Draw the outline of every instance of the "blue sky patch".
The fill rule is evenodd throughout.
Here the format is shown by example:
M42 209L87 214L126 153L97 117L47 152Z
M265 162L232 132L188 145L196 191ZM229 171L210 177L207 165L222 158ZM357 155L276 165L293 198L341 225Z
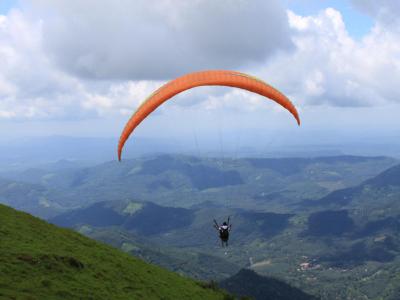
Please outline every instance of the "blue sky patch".
M10 9L17 6L17 1L15 0L0 0L0 14L4 15L7 14Z
M346 26L347 30L352 37L356 39L360 39L368 33L373 25L373 19L367 15L361 12L354 7L350 1L346 0L327 0L323 1L307 0L287 0L287 7L291 10L297 14L304 16L312 15L316 15L320 11L325 9L329 7L333 8L337 10L341 13Z

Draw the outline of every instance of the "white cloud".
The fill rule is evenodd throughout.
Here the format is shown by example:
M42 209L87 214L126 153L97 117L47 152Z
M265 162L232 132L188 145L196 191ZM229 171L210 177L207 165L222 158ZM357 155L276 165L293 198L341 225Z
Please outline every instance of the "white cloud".
M118 6L107 2L97 6L98 1L56 1L42 0L33 2L21 11L15 10L0 18L0 120L11 119L27 120L38 119L69 120L113 117L123 115L128 117L149 94L163 83L160 78L172 78L191 70L219 67L235 68L256 75L275 86L290 97L300 110L305 111L315 105L346 107L359 106L379 106L400 100L398 85L400 78L400 33L378 21L369 34L358 42L349 36L339 11L327 9L314 16L300 16L290 12L286 15L277 1L268 2L264 1L237 1L233 6L224 1L157 1L158 7L152 1L120 1ZM267 112L277 120L284 114L291 118L287 112L256 95L236 89L203 87L184 93L157 111L162 114L164 107L183 113L189 110L210 111L229 110L229 113L251 118L250 114L258 111ZM292 45L291 51L277 51L286 48ZM149 77L154 80L137 80Z
M353 40L348 33L340 13L332 8L328 8L315 16L302 17L292 12L288 12L290 25L293 31L293 39L296 49L293 53L285 53L265 65L262 72L262 77L270 80L291 96L296 103L304 105L327 104L333 106L377 106L394 101L400 101L400 93L397 87L400 80L400 36L397 32L388 30L377 24L370 33L360 41Z
M265 1L261 0L248 1L242 0L197 0L191 1L169 0L151 1L143 0L97 1L42 0L31 2L34 14L43 20L44 43L49 54L62 69L80 77L102 79L158 80L172 78L188 72L201 69L236 68L262 62L271 54L280 49L290 48L290 40L288 36L288 26L286 13L278 0Z
M276 50L289 48L287 16L278 1L271 1L267 4L263 1L210 1L200 0L188 2L164 0L156 2L144 1L121 1L116 3L93 1L78 2L41 0L22 3L22 10L13 10L6 16L0 17L0 107L0 119L45 119L62 120L112 116L118 114L129 114L156 88L164 82L144 80L134 81L125 78L171 78L191 70L222 67L233 68L263 61ZM179 106L190 106L205 99L206 90L214 96L223 95L227 91L203 88L203 92L186 93L175 102ZM120 78L120 80L107 80L107 78Z
M67 74L54 65L43 48L43 20L34 20L20 11L14 10L6 16L0 16L0 77L0 120L10 119L19 120L73 120L118 114L122 112L132 111L155 88L161 83L140 81L138 82L126 81L120 82L83 80Z
M0 21L0 108L1 112L0 117L23 119L41 118L50 116L54 117L65 116L67 111L71 112L77 106L78 101L72 99L71 94L72 90L74 95L79 94L79 89L80 83L76 80L66 75L53 66L43 51L42 46L41 22L32 22L28 19L19 11L13 11L6 16L1 16Z
M400 25L399 15L400 13L400 1L396 0L382 0L378 1L374 0L352 0L352 3L359 9L375 18L378 23L392 31L400 31L399 25Z
M81 103L82 110L95 111L98 115L103 116L114 114L131 115L135 108L139 106L152 92L162 84L160 82L148 81L126 81L128 82L116 83L109 83L108 87L99 91L95 90L88 91Z

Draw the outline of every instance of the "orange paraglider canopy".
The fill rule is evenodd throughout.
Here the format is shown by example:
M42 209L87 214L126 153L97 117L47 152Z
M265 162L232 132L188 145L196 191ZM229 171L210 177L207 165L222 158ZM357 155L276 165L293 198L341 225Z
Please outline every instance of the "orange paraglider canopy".
M135 128L152 112L163 103L177 94L194 87L203 86L228 86L243 89L266 97L276 102L281 105L293 115L300 126L300 120L296 108L287 97L276 89L261 80L246 74L234 71L222 70L210 70L191 73L177 78L165 84L148 97L139 107L129 120L126 125L121 135L118 146L118 159L121 160L121 156L122 150L126 141Z

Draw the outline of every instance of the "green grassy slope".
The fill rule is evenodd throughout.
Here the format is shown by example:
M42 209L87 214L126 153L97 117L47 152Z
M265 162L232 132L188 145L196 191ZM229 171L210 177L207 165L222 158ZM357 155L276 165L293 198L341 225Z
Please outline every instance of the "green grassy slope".
M89 239L79 234L69 230L56 227L29 215L4 206L0 204L0 299L132 299L223 299L229 296L219 291L205 288L199 283L163 269L146 263L111 247Z

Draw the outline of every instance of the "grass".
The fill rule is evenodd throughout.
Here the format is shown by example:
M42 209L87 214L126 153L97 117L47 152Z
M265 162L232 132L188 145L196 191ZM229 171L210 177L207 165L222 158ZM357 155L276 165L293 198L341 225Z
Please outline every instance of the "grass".
M0 204L0 299L96 299L225 299L230 297L220 290L209 288L203 284L186 278L153 265L149 264L111 247L89 239L73 231L56 227L29 215L4 206Z

